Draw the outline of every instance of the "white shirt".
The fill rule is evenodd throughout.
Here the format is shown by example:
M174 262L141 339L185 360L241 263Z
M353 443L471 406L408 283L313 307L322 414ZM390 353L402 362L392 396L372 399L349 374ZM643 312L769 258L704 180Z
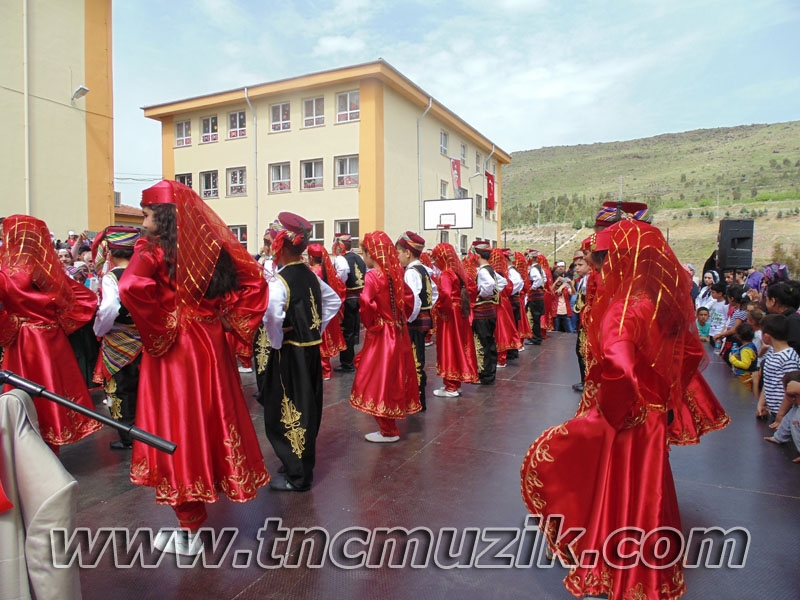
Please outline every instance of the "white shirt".
M508 270L508 279L512 286L512 295L516 295L520 293L524 285L522 277L515 267L510 266Z
M102 337L112 330L115 321L118 316L121 305L118 284L116 277L110 273L103 276L101 283L102 287L102 298L97 310L95 320L93 327L94 334L98 337Z
M269 300L267 309L264 316L263 321L272 348L281 349L283 340L283 325L286 314L285 310L288 297L288 291L283 280L278 277L272 277L268 283L269 289ZM337 313L342 303L335 291L318 277L321 290L321 300L322 308L320 333L322 333L330 321ZM279 273L282 268L278 268Z
M477 273L477 277L478 297L485 299L493 296L498 285L496 278L497 273L493 279L488 268L479 267Z
M412 322L417 319L421 308L421 301L419 295L421 293L423 284L422 279L418 271L413 267L418 264L422 264L419 260L414 260L405 267L404 280L414 294L414 307L411 315L408 319L408 322ZM430 280L432 291L432 306L438 300L438 289L432 278ZM428 273L430 278L433 271L424 265L422 265Z
M337 256L333 257L333 264L335 268L337 275L342 282L346 282L347 279L350 273L350 268L348 263L346 259L342 254Z
M529 277L531 281L531 289L537 289L543 287L544 281L541 271L537 264L530 267L529 273Z

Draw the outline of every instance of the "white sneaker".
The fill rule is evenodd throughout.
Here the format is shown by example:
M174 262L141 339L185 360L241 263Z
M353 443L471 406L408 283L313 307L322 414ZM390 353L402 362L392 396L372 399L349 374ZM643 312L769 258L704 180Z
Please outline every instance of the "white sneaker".
M198 533L193 533L183 529L164 529L159 531L154 541L155 548L163 553L187 556L196 556L203 551L203 543L201 538Z
M496 367L499 368L506 368L507 366L507 364L497 364Z
M399 441L400 437L398 436L383 436L380 431L376 431L365 435L365 439L370 442L379 443L388 443L395 442Z
M425 342L425 347L429 347L433 345L435 343L432 341L428 341L430 342Z
M249 367L240 366L239 365L238 370L240 373L252 373L253 371L253 369Z
M433 390L433 395L439 397L445 397L449 398L458 397L461 395L461 391L448 391L444 387Z

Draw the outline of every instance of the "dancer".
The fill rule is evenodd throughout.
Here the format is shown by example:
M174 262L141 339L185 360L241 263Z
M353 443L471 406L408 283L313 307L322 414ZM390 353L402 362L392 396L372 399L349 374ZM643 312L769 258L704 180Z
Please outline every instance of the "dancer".
M335 236L333 250L337 272L345 283L347 289L343 312L343 317L341 325L347 348L340 353L340 365L334 368L335 371L352 372L355 368L354 363L355 347L359 342L360 332L359 299L364 287L364 278L367 268L363 259L352 251L352 238L350 234L340 233ZM346 270L343 265L342 258L346 264Z
M460 387L462 383L478 383L477 359L472 330L471 305L477 295L477 288L475 282L467 274L452 245L448 243L441 243L434 248L432 254L436 266L440 271L439 298L433 309L434 319L437 324L436 343L437 352L436 359L437 375L443 378L444 387L434 390L433 395L440 397L454 398L461 395Z
M594 302L586 325L590 358L582 403L575 418L545 431L532 445L522 465L522 495L530 511L542 517L543 530L553 552L571 566L564 583L575 597L606 595L611 598L674 599L686 592L681 567L682 544L675 544L677 554L659 555L653 547L657 537L640 539L635 551L625 543L606 545L611 535L621 530L681 532L677 500L668 458L668 445L697 443L701 434L724 427L730 421L699 373L707 358L693 324L693 308L689 292L692 283L658 229L647 224L626 219L598 234L592 257L600 269L604 285ZM555 530L566 531L574 527L586 532L578 539L559 540ZM587 565L586 556L595 556L599 559ZM647 555L648 564L637 559Z
M119 284L132 257L134 245L141 235L137 228L122 226L111 226L106 228L93 245L98 272L105 261L112 267L102 278L102 296L93 327L94 334L101 339L100 359L95 370L94 382L103 384L112 417L125 425L134 426L142 347L141 339L129 311L120 303ZM110 442L110 448L116 450L130 449L134 444L129 432L118 430L119 440Z
M488 262L491 255L491 247L488 241L482 240L476 240L472 245L472 254L477 263L476 278L478 294L474 304L473 319L472 325L475 338L475 345L478 361L480 384L485 385L494 385L498 360L498 351L495 337L497 318L497 307L500 302L500 294L502 290L495 272Z
M267 369L266 386L258 400L264 407L264 417L267 436L282 465L278 472L284 474L270 482L270 488L277 491L305 492L311 489L316 456L316 440L321 422L323 397L320 347L324 330L341 306L341 301L336 292L318 278L302 260L312 229L311 224L301 216L288 212L281 212L271 227L272 242L276 273L269 286L269 305L264 316L264 323L272 346Z
M493 248L490 255L489 263L495 274L499 289L495 334L495 342L497 350L497 368L506 368L510 352L519 350L522 345L513 312L511 301L513 286L508 277L508 259L500 248Z
M46 223L36 218L24 215L11 215L2 220L2 246L0 252L0 344L3 348L2 368L34 382L89 409L95 409L67 336L92 320L97 304L97 298L91 290L69 278L57 256ZM34 401L42 437L57 455L59 446L75 442L102 428L100 423L44 398L36 397ZM7 392L12 386L6 385Z
M366 328L364 345L357 359L358 367L350 394L350 404L358 410L374 416L381 430L364 435L366 440L372 442L397 442L400 432L395 420L420 411L419 390L413 352L407 326L407 320L414 306L412 290L404 283L404 275L394 244L385 232L377 231L365 234L362 246L368 268L364 289L360 299L361 318Z
M235 357L225 332L229 330L238 341L236 350L250 354L253 337L267 305L266 284L258 265L218 216L191 188L166 179L142 192L145 237L137 241L131 260L119 285L120 301L128 308L139 331L145 351L141 363L136 426L178 444L173 456L136 441L133 446L131 480L134 484L156 488L156 503L172 506L182 530L158 536L155 546L162 551L193 555L202 551L202 541L195 534L207 517L206 504L218 501L220 492L236 503L252 500L269 479L253 425L243 394Z
M320 244L310 244L307 250L309 265L316 275L325 283L330 286L339 297L341 302L345 301L346 289L345 284L337 277L335 268L326 249ZM341 351L346 349L346 345L340 325L341 311L339 311L330 321L324 331L320 348L322 367L322 377L323 381L332 379L331 357L338 355Z
M408 328L415 360L422 412L426 410L426 392L427 376L425 372L425 345L426 337L432 328L431 310L438 298L438 290L430 273L420 260L425 242L424 238L411 231L407 231L395 242L399 261L404 270L404 280L414 294L413 308L408 318Z

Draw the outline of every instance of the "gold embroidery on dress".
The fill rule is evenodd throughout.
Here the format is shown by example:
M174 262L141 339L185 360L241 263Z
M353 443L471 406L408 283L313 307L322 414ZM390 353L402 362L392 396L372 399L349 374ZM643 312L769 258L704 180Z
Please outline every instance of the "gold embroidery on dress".
M310 326L310 330L319 332L321 327L321 320L314 297L313 292L311 288L309 288L310 308L312 317Z
M361 271L357 262L354 262L355 278L356 286L364 287L363 273Z
M111 401L111 405L109 407L110 415L113 419L118 420L122 419L121 408L122 401L117 394L117 384L113 377L105 382L105 390L106 394Z

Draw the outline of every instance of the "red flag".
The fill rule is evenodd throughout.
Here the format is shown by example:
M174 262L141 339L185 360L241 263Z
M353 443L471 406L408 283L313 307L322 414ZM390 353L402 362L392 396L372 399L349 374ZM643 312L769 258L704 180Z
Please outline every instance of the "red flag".
M461 186L461 165L460 160L455 158L451 158L451 167L452 179L454 188L454 192L453 197L457 197Z
M493 175L487 171L485 172L487 188L486 207L489 210L495 210L495 179Z

